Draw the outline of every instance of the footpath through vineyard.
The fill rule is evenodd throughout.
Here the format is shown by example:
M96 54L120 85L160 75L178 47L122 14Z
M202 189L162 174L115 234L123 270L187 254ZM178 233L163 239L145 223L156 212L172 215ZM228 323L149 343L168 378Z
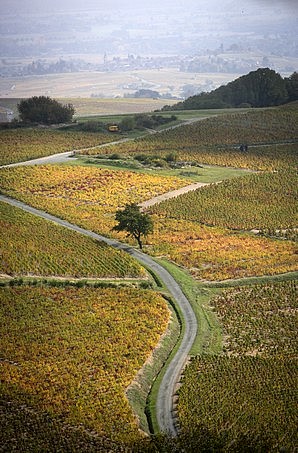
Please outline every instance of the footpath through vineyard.
M185 327L184 335L179 348L174 357L168 366L159 389L156 405L156 412L159 428L162 432L166 432L172 435L177 435L177 428L174 421L173 404L173 397L183 369L187 361L189 353L195 339L197 332L197 322L196 317L187 299L176 281L167 270L157 263L150 257L144 253L116 240L110 239L90 231L77 226L45 212L34 208L24 203L8 197L0 195L0 201L5 202L22 209L28 212L85 235L99 241L103 241L111 246L128 253L148 268L157 274L167 288L169 292L179 306L184 319Z

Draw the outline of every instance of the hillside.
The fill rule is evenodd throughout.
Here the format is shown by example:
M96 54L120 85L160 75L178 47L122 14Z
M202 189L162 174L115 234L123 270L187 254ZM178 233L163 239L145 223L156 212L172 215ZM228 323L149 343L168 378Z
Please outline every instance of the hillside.
M164 110L191 109L212 109L216 108L247 107L266 107L284 104L298 99L298 75L295 71L289 78L283 78L273 70L266 68L261 68L241 77L208 93L203 92L197 95L189 97L184 101L178 103L170 107L165 105Z
M0 328L1 358L0 451L37 452L192 453L196 451L294 451L297 444L297 395L297 342L294 334L297 323L297 180L297 101L283 106L253 109L210 110L209 119L202 110L197 121L193 120L194 111L182 111L181 126L151 131L141 138L117 142L111 135L71 130L20 128L0 131L4 143L0 150L2 162L20 161L38 154L50 154L75 147L79 149L71 159L61 162L1 168L0 239L3 257L0 284L2 324ZM154 224L154 232L145 238L143 260L149 273L131 258L140 255L134 240L114 231L115 213L128 203L143 203L189 185L194 181L201 184L201 188L148 208ZM171 366L177 364L181 350L190 356L179 384ZM184 304L175 289L179 288L186 299ZM170 418L162 408L163 400L169 408Z
M284 106L262 109L251 109L245 113L232 111L228 113L199 121L180 127L170 129L157 134L152 134L134 141L105 147L105 154L121 153L129 156L143 154L161 157L174 156L177 162L184 162L187 166L195 164L226 166L259 170L276 170L282 168L292 168L297 165L297 121L298 109L295 102ZM245 142L248 146L248 153L240 150L240 144ZM102 151L98 149L88 150L88 155L97 154Z

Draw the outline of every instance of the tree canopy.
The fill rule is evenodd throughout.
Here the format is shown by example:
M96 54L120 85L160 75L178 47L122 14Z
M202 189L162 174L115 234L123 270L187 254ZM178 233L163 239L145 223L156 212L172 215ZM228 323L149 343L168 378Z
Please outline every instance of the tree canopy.
M254 107L266 107L284 104L298 99L297 82L297 73L292 74L289 78L284 79L275 71L268 68L261 68L246 75L240 77L235 80L208 93L202 93L188 98L184 101L170 107L165 105L164 110L191 109L207 109L218 108L245 107L249 106Z
M137 241L141 250L142 248L142 236L146 236L153 232L153 223L151 217L147 214L141 212L140 207L135 203L130 204L126 204L124 210L117 210L116 213L115 218L119 223L113 227L113 231L125 231L128 233L127 236L133 236Z
M29 122L45 124L56 124L68 122L71 122L74 114L74 108L72 104L63 105L57 101L49 97L41 96L35 96L28 99L21 101L18 105L18 109L21 121L25 122Z

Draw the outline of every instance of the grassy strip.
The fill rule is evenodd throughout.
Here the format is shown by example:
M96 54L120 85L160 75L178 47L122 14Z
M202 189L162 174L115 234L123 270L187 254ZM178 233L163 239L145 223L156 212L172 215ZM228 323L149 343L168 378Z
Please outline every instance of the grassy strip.
M191 351L192 355L203 353L215 354L221 351L221 331L217 320L214 314L208 306L208 302L212 296L221 291L214 289L210 289L200 288L197 282L188 274L184 271L180 269L175 265L164 260L155 260L167 269L179 284L195 312L199 327L197 337ZM180 339L176 338L176 343L164 365L154 382L149 396L146 410L150 425L150 431L153 433L159 433L159 428L156 416L155 404L160 384L168 365L175 355L179 347L185 331L185 324L179 307L173 305L176 312L177 318L180 324L181 332Z
M167 365L171 361L179 347L184 331L184 325L181 312L173 300L169 295L163 282L153 270L146 268L153 280L155 289L161 292L168 304L171 314L171 319L168 328L156 349L153 351L152 356L145 364L137 375L135 381L127 388L127 397L132 408L138 419L140 427L146 433L151 434L159 432L155 409L158 390Z
M205 287L209 289L233 287L238 286L243 286L273 282L285 281L292 280L296 280L298 277L298 271L294 272L290 272L276 275L268 276L250 277L238 279L231 279L222 281L212 282L206 282L208 281L202 283Z
M250 170L207 165L173 169L169 168L146 167L142 167L139 162L131 157L121 157L117 160L107 159L99 159L91 156L79 155L77 158L66 163L62 163L62 165L88 166L106 168L113 170L131 171L144 174L163 176L173 176L186 179L188 181L210 183L217 182L241 176L251 172Z
M0 287L29 285L30 286L64 287L71 286L79 288L83 287L106 288L133 287L138 287L144 289L150 288L154 285L150 280L134 279L71 279L56 277L58 278L31 277L23 276L25 277L12 278L8 277L0 278Z
M221 352L221 329L215 315L209 306L209 302L212 297L220 292L220 289L211 287L206 287L195 281L188 272L165 260L158 260L171 274L180 285L185 295L189 301L197 319L198 327L198 333L194 343L190 352L192 355L205 354L215 354Z
M169 335L168 348L168 355L166 359L163 363L158 374L153 382L150 392L147 399L146 409L146 413L150 431L151 434L155 434L159 433L159 427L157 419L156 408L156 402L160 385L167 368L167 367L174 357L179 347L185 331L185 326L180 309L173 303L172 309L176 316L173 324L171 327L171 338Z
M170 322L167 331L161 340L157 348L153 351L152 356L145 364L136 377L135 381L129 386L126 393L130 404L138 418L140 428L149 434L157 431L157 424L155 414L155 401L157 394L154 389L156 381L160 382L159 379L159 375L168 359L169 355L177 343L180 335L180 321L178 317L172 301L168 298L164 296L167 301L172 314Z

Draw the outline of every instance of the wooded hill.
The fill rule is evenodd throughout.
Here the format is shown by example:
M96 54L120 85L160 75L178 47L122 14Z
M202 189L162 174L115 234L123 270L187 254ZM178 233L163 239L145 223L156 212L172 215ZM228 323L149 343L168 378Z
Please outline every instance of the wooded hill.
M284 104L298 99L298 73L294 72L289 78L283 78L273 70L266 68L261 68L246 75L242 76L235 80L208 93L203 92L197 95L191 96L184 101L171 106L165 106L162 110L186 110L207 109L253 107L266 107Z

